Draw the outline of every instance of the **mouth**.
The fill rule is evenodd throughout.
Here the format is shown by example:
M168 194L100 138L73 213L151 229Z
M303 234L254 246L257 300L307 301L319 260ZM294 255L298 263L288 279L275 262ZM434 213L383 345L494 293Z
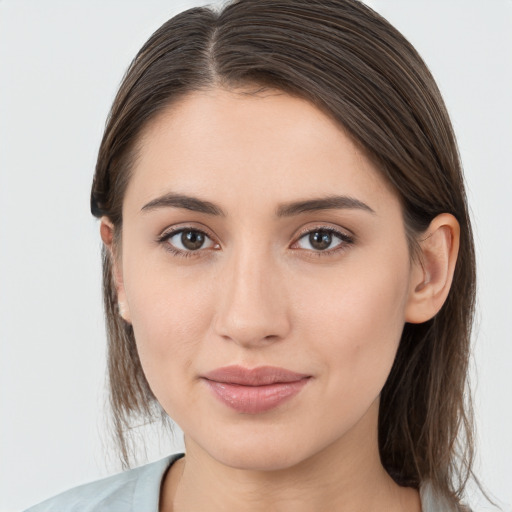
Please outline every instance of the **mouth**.
M201 377L213 393L223 404L240 413L251 414L263 413L277 407L296 396L310 380L311 376L291 371L283 368L266 366L250 369L235 365L216 369L206 374Z

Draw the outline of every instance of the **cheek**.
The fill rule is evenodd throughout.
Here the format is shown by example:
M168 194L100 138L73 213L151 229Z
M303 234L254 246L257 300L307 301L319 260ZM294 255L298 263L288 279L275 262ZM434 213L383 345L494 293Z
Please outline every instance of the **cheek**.
M208 296L202 283L192 279L182 279L174 275L169 275L169 269L155 269L150 273L140 273L140 267L129 269L130 278L125 284L132 323L140 359L149 384L156 395L159 388L173 386L173 378L186 371L191 366L202 342L208 323L209 309L206 302Z
M326 374L330 375L329 385L334 393L344 393L360 398L366 394L369 400L373 400L380 392L386 380L394 360L405 321L405 309L408 293L408 274L402 270L408 268L408 260L396 259L396 264L391 265L389 257L385 266L371 265L367 262L363 262L359 265L347 266L347 270L333 273L327 289L323 286L309 286L307 300L308 305L300 309L309 313L303 319L303 330L308 330L312 346L326 366Z

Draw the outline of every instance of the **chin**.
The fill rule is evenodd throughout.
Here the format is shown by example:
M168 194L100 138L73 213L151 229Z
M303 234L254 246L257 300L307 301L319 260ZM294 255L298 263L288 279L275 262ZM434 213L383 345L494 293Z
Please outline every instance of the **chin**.
M235 469L250 471L276 471L288 469L299 464L304 460L304 456L295 450L283 450L282 448L264 449L258 449L243 451L235 450L223 451L217 454L213 454L218 462Z
M259 431L255 429L250 432L233 432L229 435L221 436L217 435L201 443L201 449L207 452L211 458L230 468L249 471L276 471L288 469L299 465L309 459L322 450L322 446L318 446L303 436L298 436L295 440L292 432L274 432L274 436L271 431Z

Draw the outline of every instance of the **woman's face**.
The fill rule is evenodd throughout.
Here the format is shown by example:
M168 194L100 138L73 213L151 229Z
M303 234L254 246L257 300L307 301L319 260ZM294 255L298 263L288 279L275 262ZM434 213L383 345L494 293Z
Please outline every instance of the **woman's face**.
M376 436L378 398L393 362L407 314L412 270L399 200L368 159L358 149L336 123L308 102L274 90L252 94L217 89L191 93L159 116L144 132L123 206L122 252L117 264L118 290L124 317L132 323L143 370L158 401L184 431L187 447L227 465L240 468L277 469L295 465L331 447L368 442L368 434Z

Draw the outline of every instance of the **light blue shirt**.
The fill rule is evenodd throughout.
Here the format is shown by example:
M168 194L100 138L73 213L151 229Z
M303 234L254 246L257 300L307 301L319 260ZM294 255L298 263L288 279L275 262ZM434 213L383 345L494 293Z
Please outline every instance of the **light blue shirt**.
M90 483L73 488L30 508L24 512L159 512L159 500L162 481L169 467L185 454L179 453L134 469ZM434 493L430 485L424 483L420 490L422 512L452 512L453 508L446 504L442 498Z
M73 488L30 508L24 512L159 512L159 501L161 484L166 471L173 463L185 454L175 454L155 462L102 479Z

